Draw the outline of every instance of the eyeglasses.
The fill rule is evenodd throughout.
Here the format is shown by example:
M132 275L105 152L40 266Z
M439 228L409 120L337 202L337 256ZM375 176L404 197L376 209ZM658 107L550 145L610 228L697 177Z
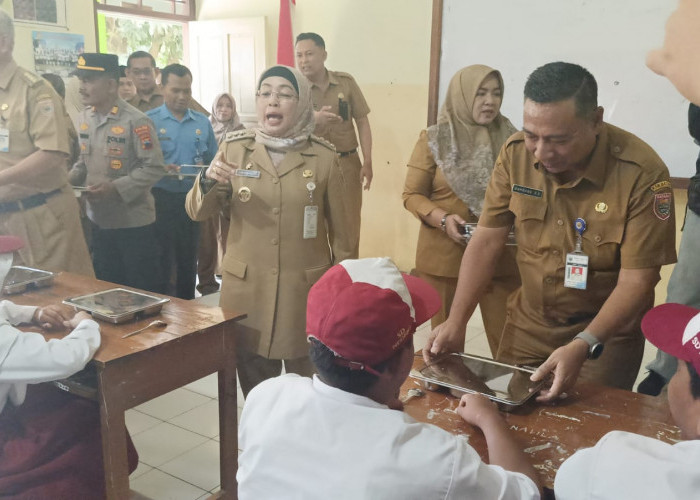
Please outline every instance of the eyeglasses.
M280 102L290 102L299 98L293 94L277 92L278 91L257 91L256 96L264 100L270 101L275 95Z

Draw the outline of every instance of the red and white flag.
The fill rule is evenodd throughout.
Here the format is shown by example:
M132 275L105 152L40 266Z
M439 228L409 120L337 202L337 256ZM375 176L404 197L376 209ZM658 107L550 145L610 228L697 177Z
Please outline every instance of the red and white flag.
M292 26L292 4L296 5L296 0L280 0L280 6L277 55L277 64L293 67L295 65L294 50L294 42Z

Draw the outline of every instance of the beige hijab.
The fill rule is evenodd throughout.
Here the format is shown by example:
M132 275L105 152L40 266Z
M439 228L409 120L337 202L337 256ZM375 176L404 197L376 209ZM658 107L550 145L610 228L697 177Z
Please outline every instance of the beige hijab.
M502 92L504 88L502 77L499 72L485 65L471 65L460 70L454 75L449 84L445 101L439 113L436 125L428 127L428 143L437 165L441 168L452 190L470 209L477 216L481 214L485 191L491 175L498 152L509 136L517 131L508 119L499 113L490 125L478 125L473 118L473 105L479 87L488 76L494 75L498 78Z
M227 133L245 128L242 124L237 109L236 102L231 94L227 93L221 93L215 97L212 106L212 112L209 118L216 138L219 143L223 140ZM220 101L223 97L227 97L232 102L233 111L231 119L226 121L220 121L216 116L216 108Z
M273 76L281 76L290 81L293 87L298 88L299 97L293 119L295 125L287 131L283 137L274 137L265 133L260 121L256 130L256 141L276 150L289 151L298 149L308 140L315 127L315 122L311 97L311 90L309 81L295 68L279 65L268 68L262 75L258 82L258 90L264 79Z

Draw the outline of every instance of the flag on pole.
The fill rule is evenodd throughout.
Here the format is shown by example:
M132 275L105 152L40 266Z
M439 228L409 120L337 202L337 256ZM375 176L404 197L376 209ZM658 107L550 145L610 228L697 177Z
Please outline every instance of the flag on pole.
M296 0L280 0L280 9L278 35L277 58L277 64L280 64L293 67L295 63L291 11L291 4L296 4Z

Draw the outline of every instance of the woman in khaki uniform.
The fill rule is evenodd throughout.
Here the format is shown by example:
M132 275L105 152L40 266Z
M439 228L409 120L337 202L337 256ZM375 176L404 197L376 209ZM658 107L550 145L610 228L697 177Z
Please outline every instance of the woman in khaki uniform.
M451 80L436 124L421 133L409 162L403 195L404 206L422 221L419 233L416 257L416 269L420 277L430 282L439 292L443 301L442 309L432 319L433 329L447 318L454 297L460 265L465 246L465 239L459 231L461 224L478 222L486 187L499 151L505 140L517 130L500 112L504 85L500 72L483 65L472 65L459 70ZM519 286L520 279L515 259L515 247L508 247L500 261L489 291L479 303L491 352L496 354L506 316L506 300L509 294Z
M188 194L186 204L187 213L195 220L205 220L229 204L230 222L226 251L222 265L223 275L221 305L247 313L247 317L238 324L241 334L237 338L238 373L244 395L263 380L280 374L283 360L286 371L308 376L313 373L305 332L306 297L312 284L332 265L350 256L352 249L347 227L347 214L344 202L344 184L334 149L329 143L312 135L314 121L308 81L296 69L275 65L264 72L258 83L257 102L258 128L229 133L205 175Z

